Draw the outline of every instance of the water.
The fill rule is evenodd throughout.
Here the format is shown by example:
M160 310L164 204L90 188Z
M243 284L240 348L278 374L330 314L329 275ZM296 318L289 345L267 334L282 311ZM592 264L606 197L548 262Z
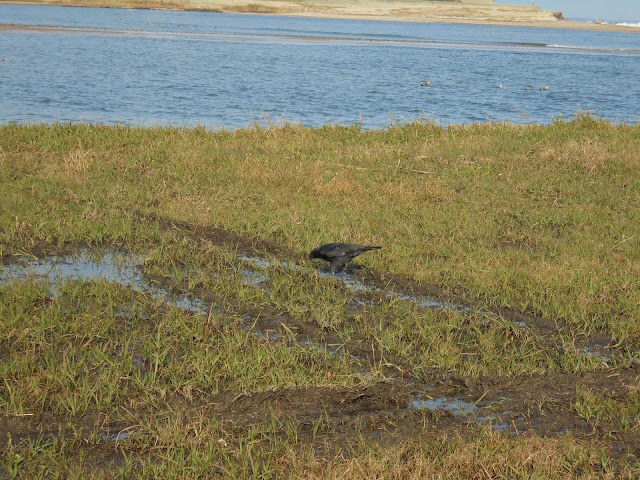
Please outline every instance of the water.
M111 434L104 432L100 434L100 439L105 442L119 442L128 439L132 435L131 431L124 430L117 433Z
M439 397L441 398L429 399L416 398L409 401L410 406L416 409L426 409L436 411L440 409L446 410L456 415L470 415L478 413L478 407L474 404L456 397Z
M156 284L147 280L139 269L145 257L123 250L109 247L104 249L92 250L88 248L79 248L69 255L54 255L43 258L26 257L20 262L0 265L0 285L11 282L21 282L31 279L44 280L50 284L52 296L56 292L58 285L70 280L87 282L101 280L120 284L166 302L178 308L187 310L197 313L206 313L211 306L199 299L183 294L174 293L160 287Z
M0 122L92 122L109 124L206 126L216 129L245 127L254 121L275 123L286 121L315 127L327 124L360 124L365 128L380 128L394 122L427 119L441 124L501 121L548 123L560 115L569 118L586 110L615 122L640 122L640 34L579 31L532 28L301 18L233 14L16 5L0 5L0 23L20 25L40 25L44 29L0 29L0 57L9 59L0 63ZM521 89L527 84L534 85L528 92ZM429 88L419 85L430 80Z

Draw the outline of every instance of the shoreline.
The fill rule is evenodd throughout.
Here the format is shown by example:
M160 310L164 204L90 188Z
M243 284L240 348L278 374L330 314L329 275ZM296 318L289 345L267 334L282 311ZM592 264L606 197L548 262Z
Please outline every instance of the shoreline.
M416 0L393 0L389 1L373 0L362 1L352 0L315 0L305 3L275 0L178 0L174 2L158 0L141 1L127 0L106 3L101 0L92 0L24 1L0 1L0 5L5 4L91 7L98 8L118 8L187 11L207 11L225 13L302 17L404 22L501 26L579 30L626 33L640 33L640 28L613 24L587 22L564 19L561 13L544 10L537 7L484 4L469 4L442 2L420 2ZM4 24L0 24L0 30L22 29L28 27Z

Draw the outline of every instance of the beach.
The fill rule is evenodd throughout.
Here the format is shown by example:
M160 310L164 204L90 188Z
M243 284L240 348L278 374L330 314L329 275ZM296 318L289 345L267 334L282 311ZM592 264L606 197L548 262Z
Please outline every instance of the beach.
M549 28L640 33L640 28L605 23L576 21L564 19L562 12L556 12L531 6L497 5L490 0L470 0L466 2L458 2L402 0L313 0L308 2L279 0L119 0L108 2L101 0L54 0L50 1L16 2L0 2L0 3L20 3L77 6L195 10L311 17L397 21L433 23L448 23Z

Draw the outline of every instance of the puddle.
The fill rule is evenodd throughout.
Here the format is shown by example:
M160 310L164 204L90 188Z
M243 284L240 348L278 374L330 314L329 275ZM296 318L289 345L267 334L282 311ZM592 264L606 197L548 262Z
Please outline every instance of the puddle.
M589 346L584 346L578 350L578 354L582 357L591 357L603 363L608 363L611 361L611 357L608 353L597 351L596 348Z
M499 432L505 432L510 426L510 424L508 423L499 423L497 424L493 424L492 423L491 428Z
M328 271L319 271L318 273L321 277L336 281L340 281L348 288L353 291L367 291L371 292L376 291L383 291L376 287L366 286L361 282L353 275L345 271L340 272L332 274Z
M614 342L611 338L603 334L599 333L586 334L582 333L572 334L574 341L574 349L576 354L583 358L592 358L600 362L607 364L611 362L614 354L609 347ZM528 321L520 320L513 321L513 324L519 328L526 329L544 335L555 335L558 331L557 326L551 325L547 322L532 318Z
M244 284L250 286L258 287L267 282L269 277L265 273L259 272L255 272L257 271L247 269L243 269L241 272Z
M440 397L442 398L428 399L417 398L409 401L409 405L414 408L420 410L425 409L435 411L443 409L452 413L455 415L474 415L478 413L479 409L475 404L458 398L448 397Z
M199 299L182 294L176 294L160 287L146 279L140 268L144 260L144 256L120 249L112 248L97 249L79 248L73 254L63 255L54 255L43 258L24 256L17 262L8 264L3 264L0 270L0 284L33 280L44 280L51 284L51 294L56 294L56 285L69 280L77 280L85 282L100 280L117 283L166 302L178 308L197 313L208 313L209 305Z
M172 305L178 308L205 315L209 312L210 305L197 297L172 292L147 279L142 272L141 267L146 256L117 248L98 248L78 247L73 253L62 255L52 255L42 258L30 256L19 256L15 262L0 264L0 285L9 283L36 280L44 281L50 283L50 294L55 295L60 284L70 280L87 282L100 280L119 284ZM262 288L269 279L267 272L243 269L242 274L245 284ZM271 261L255 257L238 257L262 269L280 264L288 268L293 268L289 263ZM301 339L300 344L312 349L321 349L336 355L346 355L340 345L335 348L322 344L317 344ZM257 330L250 333L266 338L269 341L278 341L282 338L277 332L270 330L263 331ZM141 367L141 360L133 359L139 363ZM122 307L121 311L126 312L126 308ZM350 358L357 358L351 353Z
M412 302L421 307L428 308L437 308L447 310L456 310L467 314L471 311L469 307L460 304L456 304L424 296L418 296L403 292L397 292L393 290L385 290L379 287L366 285L347 271L343 271L333 274L328 271L323 269L318 271L318 275L329 280L342 282L347 288L355 292L380 292L390 298L394 297L404 301ZM293 270L300 268L292 263L266 259L258 256L240 256L239 259L252 264L261 269L266 269L273 266L283 266L288 269ZM259 286L268 280L268 275L245 269L242 273L246 284L254 286ZM357 300L360 304L364 303Z
M293 268L289 262L282 262L274 260L271 260L256 256L252 256L240 255L238 259L252 264L262 269L266 269L273 266L278 265L284 266L286 268Z
M468 313L472 310L466 306L443 301L427 297L410 295L405 293L397 293L393 291L385 291L385 294L389 297L397 296L401 300L412 302L419 306L427 308L437 308L445 310L456 310L464 313ZM488 312L481 311L481 313L486 313Z
M342 358L359 359L360 357L359 355L351 353L347 353L342 344L329 345L325 343L321 343L315 342L306 339L304 340L298 340L298 343L305 346L311 350L318 350L323 352L332 354Z
M119 432L114 434L103 433L99 436L101 440L107 442L115 442L122 441L127 439L131 436L133 432L125 430Z
M269 330L265 331L259 330L251 330L251 334L257 337L263 338L264 339L270 342L274 342L282 340L281 339L280 335L278 335L275 331Z
M455 417L470 417L469 420L488 424L493 429L499 432L504 432L511 428L511 423L503 420L504 416L510 416L512 410L506 410L500 413L492 414L486 416L478 415L481 407L478 407L477 402L472 402L453 397L444 397L429 399L425 399L419 397L409 401L409 407L419 410L429 410L435 412L442 410L452 413Z

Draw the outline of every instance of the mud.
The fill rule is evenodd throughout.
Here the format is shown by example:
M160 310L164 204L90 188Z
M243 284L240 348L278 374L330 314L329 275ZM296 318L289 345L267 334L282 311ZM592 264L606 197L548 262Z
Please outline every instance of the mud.
M568 433L578 438L610 437L606 445L615 462L636 461L640 456L640 442L634 429L625 432L603 420L584 420L574 411L577 391L592 391L613 399L635 395L640 389L640 366L618 367L611 346L611 339L600 333L580 332L560 323L546 321L527 313L503 309L488 312L512 322L514 330L532 331L544 338L553 346L559 333L572 333L577 350L596 357L603 365L600 370L584 373L554 373L513 377L487 376L476 379L465 378L437 369L424 369L419 379L406 375L412 366L402 359L387 357L387 361L396 366L385 371L388 381L367 387L340 388L318 387L259 392L231 391L212 396L203 393L190 399L171 397L166 400L165 409L188 416L215 418L223 428L240 428L267 421L274 417L300 424L304 441L318 442L313 426L320 418L341 436L331 442L336 445L367 439L383 442L397 442L411 437L428 425L440 431L478 425L492 428L507 435L531 435L550 436ZM217 299L214 292L177 285L178 292L145 277L140 268L142 257L117 248L105 248L100 256L88 249L71 247L64 254L51 255L42 250L29 257L10 256L3 259L0 282L19 281L35 276L46 279L52 286L66 278L113 281L181 308L205 313L215 301L217 307L243 320L241 327L277 341L283 325L306 348L322 348L341 355L348 351L349 360L360 364L365 371L381 357L367 338L355 339L349 344L325 331L311 321L293 320L280 312L264 310L254 311L249 306L225 304ZM108 415L89 411L78 417L46 412L33 415L0 415L0 447L26 439L53 438L64 432L75 432L99 446L134 441L140 427L154 412L125 410ZM256 288L269 288L268 267L279 264L292 269L306 261L302 256L271 242L243 237L225 230L198 226L147 216L143 220L157 223L160 228L176 230L196 241L233 247L246 267L242 273L245 283ZM396 295L402 301L414 302L421 308L454 309L466 314L479 306L461 296L448 294L434 286L419 285L411 280L369 271L365 275L356 267L340 275L322 274L354 291L354 308L379 296ZM96 454L102 463L117 463L118 459ZM625 420L640 425L640 418Z

